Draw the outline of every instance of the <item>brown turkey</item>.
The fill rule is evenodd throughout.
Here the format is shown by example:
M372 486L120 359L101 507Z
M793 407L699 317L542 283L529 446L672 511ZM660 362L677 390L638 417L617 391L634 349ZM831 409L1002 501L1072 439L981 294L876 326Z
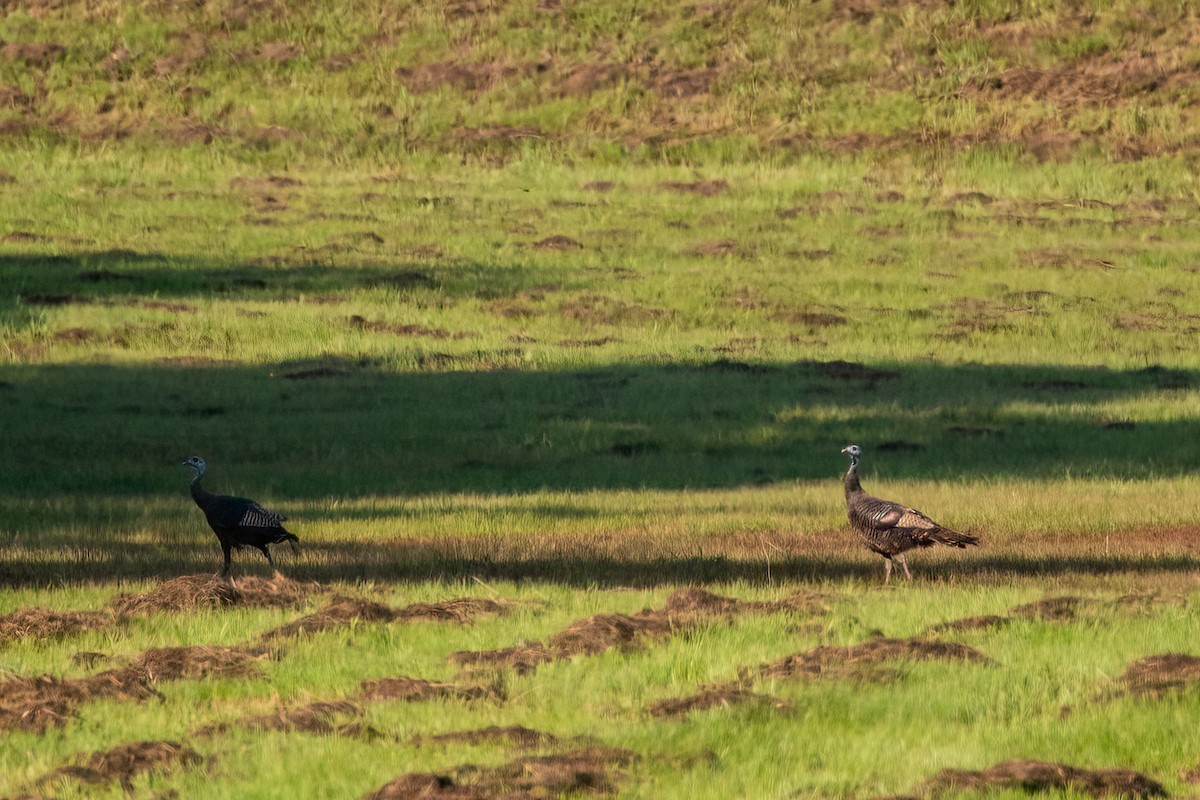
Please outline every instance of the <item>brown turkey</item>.
M850 524L863 538L867 547L885 558L885 585L890 579L894 559L901 565L908 580L912 579L904 554L908 550L940 544L961 548L978 544L978 537L942 526L918 510L872 496L863 491L856 471L863 451L857 444L851 444L840 451L849 455L850 465L844 480L845 499Z

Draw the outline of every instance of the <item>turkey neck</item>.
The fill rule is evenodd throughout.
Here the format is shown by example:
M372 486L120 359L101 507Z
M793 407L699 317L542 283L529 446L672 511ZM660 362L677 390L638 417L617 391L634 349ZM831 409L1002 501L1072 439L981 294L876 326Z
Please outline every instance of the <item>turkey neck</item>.
M192 496L197 505L203 508L208 500L214 497L202 487L201 482L203 474L198 472L191 482L190 487Z
M845 495L848 501L854 495L863 493L859 480L857 472L857 461L853 459L845 476L844 483Z

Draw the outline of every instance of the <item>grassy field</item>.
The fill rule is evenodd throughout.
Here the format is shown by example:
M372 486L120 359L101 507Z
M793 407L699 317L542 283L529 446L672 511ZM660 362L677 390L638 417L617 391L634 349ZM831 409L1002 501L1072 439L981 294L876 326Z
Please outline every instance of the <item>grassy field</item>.
M0 19L0 770L0 797L364 797L738 797L1025 796L1019 785L1065 795L1188 796L1200 776L1197 504L1200 487L1200 334L1195 15L1174 3L833 3L463 2L341 6L319 3L22 3ZM862 444L865 487L983 538L979 550L913 554L914 583L882 588L882 564L847 527L840 484L846 443ZM240 593L209 582L220 548L188 495L184 457L205 457L209 490L250 496L288 515L304 546L273 580L258 553L234 557Z

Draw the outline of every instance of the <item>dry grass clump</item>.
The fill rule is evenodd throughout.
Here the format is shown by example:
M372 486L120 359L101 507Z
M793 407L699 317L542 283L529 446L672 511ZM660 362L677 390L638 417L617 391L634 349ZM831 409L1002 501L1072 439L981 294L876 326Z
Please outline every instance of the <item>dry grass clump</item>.
M1166 797L1167 793L1162 785L1142 774L1128 769L1086 769L1063 764L1031 760L1016 759L999 763L981 771L963 770L944 770L924 785L930 794L974 792L996 789L1022 790L1031 794L1070 791L1089 795L1096 798L1111 797L1140 798Z
M462 766L450 774L428 773L411 773L400 776L367 796L365 800L411 800L415 798L437 798L441 800L533 800L571 795L602 795L614 792L619 769L635 762L638 756L627 750L598 746L559 754L523 757L497 767Z
M119 616L134 616L162 612L189 611L199 608L224 606L271 607L288 607L298 605L310 596L325 590L319 583L300 583L277 573L270 579L253 576L239 578L236 588L228 582L209 574L187 575L163 582L148 592L137 594L122 594L113 599L109 606Z
M822 594L799 592L777 601L746 601L720 596L696 587L687 587L672 594L660 609L648 609L632 614L598 614L575 622L550 637L545 643L531 642L491 651L461 651L450 654L450 662L462 666L511 669L524 675L544 663L579 655L596 655L612 649L633 650L652 640L661 639L717 616L731 617L747 613L792 611L810 614L825 614Z
M49 782L63 778L67 778L90 784L102 784L117 781L128 793L133 791L133 779L142 773L166 770L176 765L191 766L204 762L203 757L189 746L173 741L140 741L123 744L109 750L91 753L78 764L58 768L43 777L41 782Z
M487 744L496 743L523 749L534 749L557 744L560 740L554 735L518 725L510 726L491 726L477 730L461 731L425 736L419 736L414 740L414 744Z
M349 721L339 721L347 717L357 718L363 714L362 708L353 702L342 700L338 701L317 701L301 706L287 708L281 707L270 713L252 716L232 722L222 722L202 727L195 732L199 736L210 736L222 734L234 727L263 731L276 731L299 732L320 735L337 735L349 737L372 739L382 738L383 734L373 727L357 720Z
M481 598L459 598L430 603L416 603L397 609L382 603L358 598L337 598L324 608L262 634L260 639L266 641L303 634L309 634L358 622L449 621L468 624L480 615L506 613L509 607L506 602Z
M114 615L103 611L59 611L35 607L18 609L0 617L0 645L20 639L34 639L42 641L62 638L89 630L101 629L112 623Z
M452 699L471 700L486 699L490 700L503 699L503 691L496 686L466 685L449 682L441 682L409 677L400 676L366 680L361 682L361 694L364 699L380 701L398 700L411 702L438 699Z
M1128 693L1139 697L1160 698L1171 693L1184 691L1200 683L1200 656L1176 653L1167 653L1148 656L1131 663L1119 680Z
M822 645L761 666L758 673L764 677L790 678L795 677L809 678L832 677L882 680L890 677L891 673L877 668L881 663L900 660L942 660L984 663L990 660L975 648L960 643L920 639L875 638L852 646Z
M745 688L738 682L703 687L698 693L686 697L666 699L652 704L647 709L653 717L682 717L692 712L718 707L727 707L749 705L784 710L793 708L793 704L786 700L772 696L753 692Z

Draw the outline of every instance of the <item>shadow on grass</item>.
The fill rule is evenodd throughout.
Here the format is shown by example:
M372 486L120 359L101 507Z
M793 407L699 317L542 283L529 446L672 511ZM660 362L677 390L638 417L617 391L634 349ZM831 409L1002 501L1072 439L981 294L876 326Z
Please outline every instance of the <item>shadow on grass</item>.
M290 578L327 582L546 582L578 587L613 587L742 582L761 585L797 581L861 581L868 584L883 583L882 560L864 551L861 557L789 554L777 560L702 555L669 557L566 555L558 557L463 557L428 547L410 548L396 542L367 546L338 543L309 544L300 557L280 562L281 571ZM1200 558L1179 554L1147 555L995 554L974 551L935 559L915 557L910 560L916 581L1004 583L1015 579L1121 575L1193 574L1200 570ZM135 551L112 544L93 544L82 554L36 553L0 561L0 586L56 585L65 583L171 579L175 576L218 571L220 556L215 540L211 548L188 547L175 550ZM271 574L259 553L243 551L235 556L233 576Z
M1200 450L1179 445L1194 438L1196 418L1187 401L1200 373L1157 368L1117 371L1096 368L823 362L752 364L722 359L699 365L626 364L578 371L538 371L495 367L492 354L474 352L438 361L422 372L398 372L377 363L346 361L269 365L189 363L0 367L0 414L5 421L0 460L0 491L10 498L144 496L187 499L182 459L196 453L209 460L209 489L277 501L452 493L517 494L538 490L715 489L800 480L826 480L836 495L846 460L838 451L851 440L865 446L864 478L962 480L1078 476L1145 478L1194 473L1200 466ZM1134 422L1112 410L1142 405L1161 418ZM587 515L560 503L545 509L547 515ZM374 512L349 508L344 512L370 517Z

